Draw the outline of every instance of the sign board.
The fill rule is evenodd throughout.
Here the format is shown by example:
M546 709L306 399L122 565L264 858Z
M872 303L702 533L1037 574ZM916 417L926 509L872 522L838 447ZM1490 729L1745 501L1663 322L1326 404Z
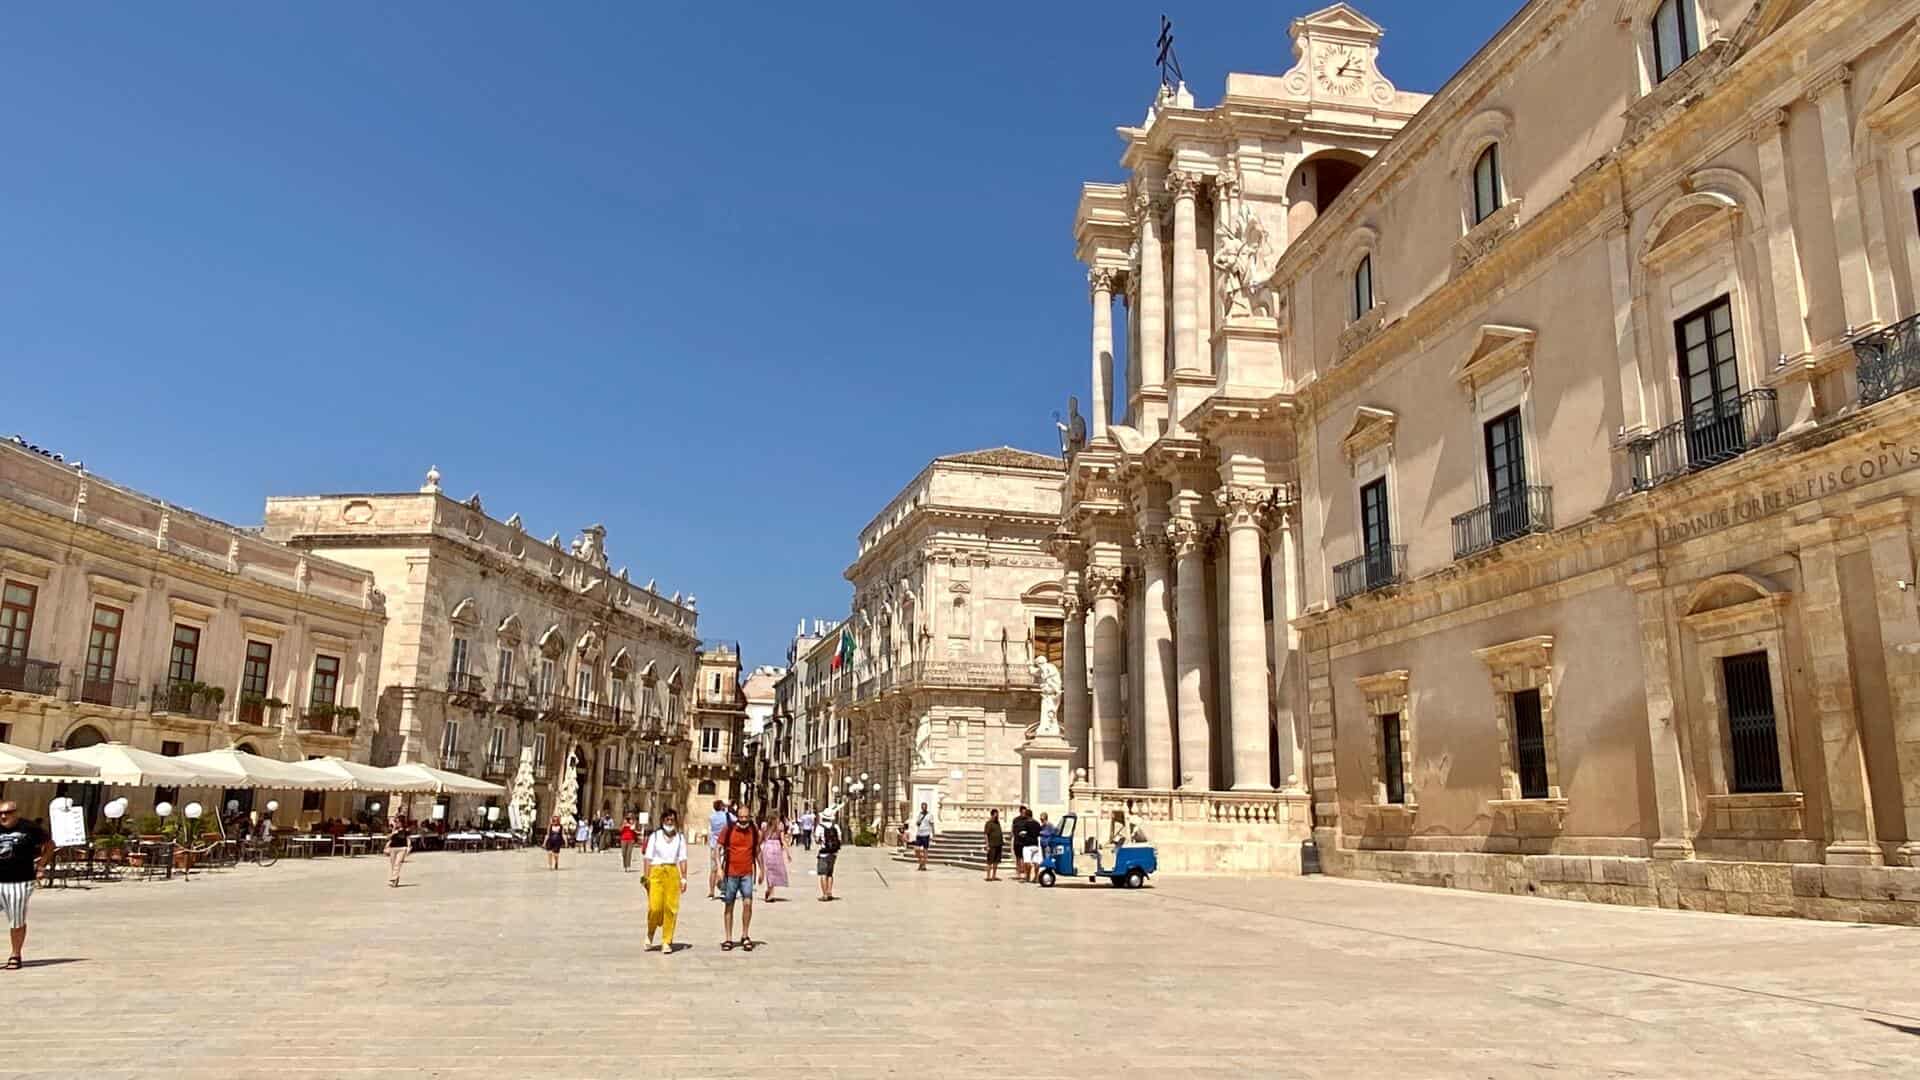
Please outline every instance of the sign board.
M87 844L87 828L84 807L71 803L62 809L49 809L49 823L53 841L57 847L81 847Z
M1062 791L1062 768L1058 766L1041 766L1036 768L1034 773L1035 787L1034 803L1049 806L1061 804L1065 801Z

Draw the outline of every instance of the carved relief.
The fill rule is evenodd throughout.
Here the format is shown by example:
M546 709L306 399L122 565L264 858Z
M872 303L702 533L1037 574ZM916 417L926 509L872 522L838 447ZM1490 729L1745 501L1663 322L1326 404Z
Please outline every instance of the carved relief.
M1117 567L1089 567L1084 573L1083 578L1088 595L1096 599L1121 599L1124 595L1124 571Z
M1272 490L1266 488L1243 485L1227 485L1216 490L1214 494L1216 505L1222 509L1224 519L1230 527L1263 527L1265 516L1273 509Z
M1167 174L1165 183L1168 194L1176 200L1194 198L1197 194L1201 179L1200 175L1184 171L1172 171Z
M365 524L371 522L375 516L375 509L370 501L362 499L355 499L344 504L341 509L341 519L350 524Z

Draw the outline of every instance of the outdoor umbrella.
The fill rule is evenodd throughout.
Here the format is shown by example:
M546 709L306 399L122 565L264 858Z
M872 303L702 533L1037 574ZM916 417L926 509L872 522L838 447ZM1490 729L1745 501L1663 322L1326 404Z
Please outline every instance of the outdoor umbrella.
M433 786L430 790L436 794L481 795L503 795L506 790L503 786L418 763L398 765L386 771L429 781Z
M225 776L182 763L182 758L165 756L117 742L106 742L82 748L59 751L49 756L94 767L98 770L98 782L109 785L136 787L215 787L228 786Z
M398 773L394 770L351 761L335 756L329 756L296 763L300 770L346 780L353 785L345 790L364 792L402 793L430 793L436 790L434 782L426 778Z
M352 790L352 782L348 779L302 769L298 763L281 761L231 748L189 754L171 759L220 778L219 785L230 788L267 788L271 789L339 791Z
M99 769L93 765L61 758L48 753L0 742L0 782L83 782L100 783Z

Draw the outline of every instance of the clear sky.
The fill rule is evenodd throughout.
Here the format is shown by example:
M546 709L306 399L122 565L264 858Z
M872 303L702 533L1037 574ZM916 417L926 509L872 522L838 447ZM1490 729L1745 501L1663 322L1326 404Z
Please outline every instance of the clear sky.
M698 597L703 636L743 641L748 663L780 662L795 621L845 613L857 530L934 455L998 444L1057 450L1049 414L1088 379L1085 271L1073 261L1071 215L1081 180L1119 178L1116 124L1138 122L1154 90L1153 47L1161 5L1101 4L416 3L41 5L9 12L0 67L0 434L19 432L117 481L238 524L257 524L267 494L415 488L433 464L456 499L478 491L496 517L517 513L541 537L604 522L613 565ZM1402 89L1434 91L1519 7L1519 0L1370 0L1357 6L1387 27L1381 67ZM1207 4L1171 10L1186 78L1202 105L1217 101L1227 70L1279 73L1291 65L1286 23L1313 3Z

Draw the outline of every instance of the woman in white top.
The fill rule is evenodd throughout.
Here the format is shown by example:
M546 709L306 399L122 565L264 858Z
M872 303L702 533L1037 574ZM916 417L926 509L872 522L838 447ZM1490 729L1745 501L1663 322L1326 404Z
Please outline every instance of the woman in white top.
M685 836L679 832L676 811L669 809L662 812L660 826L650 834L643 855L643 877L648 884L647 949L652 949L655 930L663 932L661 951L664 956L672 952L674 935L681 898L687 887L687 846Z

